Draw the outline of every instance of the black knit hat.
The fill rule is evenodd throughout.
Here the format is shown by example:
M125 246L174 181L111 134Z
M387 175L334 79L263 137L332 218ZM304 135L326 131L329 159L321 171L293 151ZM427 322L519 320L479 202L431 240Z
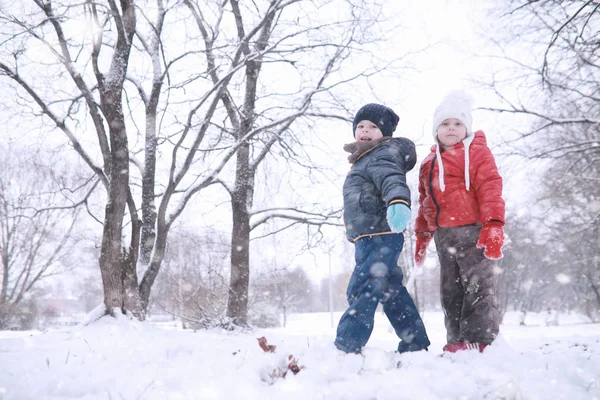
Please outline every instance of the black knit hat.
M360 121L365 120L373 122L381 131L384 137L387 136L391 136L395 130L399 121L399 117L391 108L379 104L369 103L360 108L355 117L353 123L353 134L355 135L357 125Z

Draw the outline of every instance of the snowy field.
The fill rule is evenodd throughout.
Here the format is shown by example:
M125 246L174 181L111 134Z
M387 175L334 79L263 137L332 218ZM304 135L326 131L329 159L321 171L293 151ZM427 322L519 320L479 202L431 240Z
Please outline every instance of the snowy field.
M0 332L0 400L54 399L119 400L168 399L382 399L520 399L600 399L600 324L586 323L583 317L561 315L558 326L544 326L543 316L529 314L525 326L519 326L516 315L508 314L501 328L501 337L484 353L466 352L440 357L445 335L441 313L425 312L424 319L432 342L431 351L399 355L394 353L397 342L385 318L378 312L374 334L362 355L345 355L333 347L334 331L328 314L292 315L286 328L259 330L245 332L205 331L186 331L167 325L160 326L136 322L123 318L116 320L104 319L90 326L38 332ZM256 339L263 336L276 348L275 353L264 353ZM295 375L288 368L288 355L292 355L301 370ZM335 324L341 315L335 314Z

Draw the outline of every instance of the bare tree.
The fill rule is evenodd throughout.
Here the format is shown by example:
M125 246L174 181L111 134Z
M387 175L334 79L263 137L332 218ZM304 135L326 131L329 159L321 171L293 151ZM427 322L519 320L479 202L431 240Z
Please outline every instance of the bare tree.
M12 109L30 118L41 113L45 121L63 134L79 157L88 165L90 177L98 181L107 193L100 264L106 313L125 312L144 320L152 288L164 259L169 231L195 195L217 182L227 189L232 202L232 240L230 290L227 315L242 326L246 322L250 231L270 218L283 217L295 223L325 224L336 212L304 210L292 205L287 209L252 208L257 168L274 149L301 164L308 160L297 146L317 120L324 118L346 118L344 87L390 66L368 52L369 43L377 40L373 22L378 18L376 5L342 1L292 1L276 0L247 3L232 1L105 0L80 2L32 0L23 4L14 4L1 10L0 72L12 100ZM369 56L369 62L343 70L341 65L350 65L353 53ZM332 21L321 12L326 8L336 9L341 19ZM83 139L86 128L95 132L95 143Z
M184 229L175 229L172 233L166 250L163 271L157 279L150 301L148 314L168 314L181 321L183 327L193 327L224 326L229 325L223 316L226 308L228 287L226 275L230 250L227 237L224 233L216 231L207 231L199 233Z
M537 272L543 275L542 270L551 271L552 278L535 277L547 283L546 288L552 288L559 303L573 305L578 303L573 296L576 292L596 304L596 309L600 309L600 277L597 273L600 266L597 255L600 250L600 237L598 233L600 221L600 209L597 205L600 196L600 99L598 92L600 77L600 4L596 1L513 1L493 4L502 16L502 29L513 37L494 37L497 46L495 55L504 70L495 70L493 77L485 81L502 103L486 109L514 117L513 131L517 133L504 142L505 152L542 161L547 170L538 183L545 189L532 211L541 234L538 244L544 246L552 257L543 257L544 268L538 268ZM530 184L537 183L530 176Z
M70 206L60 192L53 171L36 164L34 160L27 160L13 147L1 148L0 167L0 257L1 261L0 284L0 329L9 327L11 318L20 313L16 310L26 302L26 298L44 279L67 270L64 261L77 242L72 235L78 211Z
M598 320L600 313L600 188L597 180L588 178L600 176L600 163L585 155L563 157L554 161L552 169L546 173L542 184L545 188L542 204L545 208L542 218L543 224L547 227L545 236L552 255L552 264L557 265L554 270L556 279L562 286L571 290L562 289L556 296L559 303L574 308L578 308L586 313L594 320Z
M324 225L338 225L339 210L324 210L307 209L290 204L286 207L277 207L268 203L261 207L255 207L256 176L259 169L269 157L284 158L290 163L296 163L314 174L318 167L301 146L310 142L303 139L316 120L327 118L344 119L348 114L339 103L344 97L342 90L354 82L367 77L390 65L370 63L365 67L355 68L348 74L342 70L343 65L350 69L353 56L363 53L377 61L368 51L368 41L377 41L372 28L369 37L365 28L375 22L376 15L369 13L363 2L350 3L327 1L317 4L307 1L271 1L251 4L237 1L225 2L206 10L204 2L185 0L194 17L205 47L209 74L214 84L220 82L227 71L220 66L234 54L245 59L236 85L230 85L221 98L228 119L220 127L230 140L241 144L237 152L232 179L223 178L218 180L230 195L232 216L230 291L226 315L236 324L245 325L248 311L248 291L250 275L250 241L253 231L268 221L277 218L286 220L285 225L274 232L279 232L295 224ZM344 16L336 20L317 17L324 12L319 7L334 8ZM236 29L231 36L222 27L229 16Z
M351 270L347 270L331 276L332 301L333 311L344 311L348 306L348 301L346 291L352 272ZM323 278L320 283L320 289L319 306L318 311L329 311L329 278Z
M509 213L507 220L512 222L506 225L506 234L509 239L503 250L504 258L498 262L497 285L497 296L499 309L503 315L508 310L529 311L540 311L544 304L551 300L551 292L559 285L554 278L554 268L551 264L549 255L551 250L544 239L542 232L536 229L539 222L536 217L519 216Z
M252 285L256 294L252 300L255 302L255 308L262 311L266 305L280 313L283 319L283 327L287 326L287 319L290 312L305 312L309 310L314 297L314 286L305 271L299 268L292 269L276 267L277 263L275 263L275 267L261 274L256 277L256 282Z
M529 156L548 157L558 157L562 155L587 152L598 143L584 133L580 137L577 132L589 126L597 130L600 122L599 113L598 81L600 77L600 47L598 43L598 28L600 24L600 10L598 2L583 0L565 2L556 0L531 1L525 0L510 0L503 3L494 3L496 14L501 15L503 35L495 36L494 40L497 45L492 51L501 70L493 70L493 77L486 81L506 106L489 108L494 111L527 116L532 129L516 129L520 134L514 143L514 150ZM537 147L530 143L525 149L526 139L539 136L561 128L571 131L576 140L566 137L561 141L536 141Z
M3 42L3 57L0 66L3 75L13 80L37 106L40 111L66 135L75 150L83 159L106 189L108 194L104 219L104 227L100 265L104 286L105 303L107 312L113 313L115 309L129 310L139 317L142 315L135 265L137 255L139 224L129 185L129 148L122 99L122 94L136 26L136 16L133 1L109 2L105 5L88 1L76 6L35 0L18 9L1 11L3 23L13 28ZM42 45L50 58L57 60L50 70L60 66L60 73L69 76L71 88L63 87L65 80L57 78L55 87L43 88L36 87L32 74L38 65L44 61L38 56L29 57L26 47ZM84 149L70 121L75 115L82 101L86 108L96 134L103 163L99 165L90 153ZM78 44L64 26L71 18L81 18L84 14L94 29L90 43ZM132 230L131 241L128 252L122 249L122 233L126 204L129 200ZM104 42L105 34L109 32L107 24L114 24L116 30L113 37ZM87 56L86 65L77 65L82 52ZM111 44L107 60L99 55L101 51L109 51L105 44ZM104 61L109 61L109 66L102 72ZM11 11L22 12L14 15ZM12 62L7 61L12 55Z

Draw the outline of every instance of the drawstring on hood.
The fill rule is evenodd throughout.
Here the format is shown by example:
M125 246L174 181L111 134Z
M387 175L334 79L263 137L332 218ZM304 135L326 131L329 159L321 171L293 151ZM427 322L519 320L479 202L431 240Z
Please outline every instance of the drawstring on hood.
M441 191L445 192L444 172L444 168L440 149L441 145L437 137L437 129L443 121L450 118L454 118L462 121L466 128L466 136L463 140L465 155L465 181L466 189L470 190L470 180L469 167L470 165L469 152L470 145L474 138L474 134L472 128L472 117L471 113L472 107L472 97L464 91L452 91L447 95L436 109L434 113L433 122L433 136L436 143L436 152L439 168L439 183Z

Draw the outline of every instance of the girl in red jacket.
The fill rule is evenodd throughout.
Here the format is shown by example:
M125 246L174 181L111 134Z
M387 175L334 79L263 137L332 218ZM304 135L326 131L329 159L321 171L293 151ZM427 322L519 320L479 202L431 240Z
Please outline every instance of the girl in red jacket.
M440 262L441 280L441 298L447 333L447 342L443 351L452 352L473 349L483 352L484 348L492 342L498 334L500 318L495 297L494 261L502 257L501 251L504 241L505 204L502 195L502 181L483 131L472 132L472 99L467 93L457 91L449 94L435 110L433 122L433 133L436 143L421 165L419 176L419 209L415 227L416 237L415 262L421 266L426 256L426 250L433 237Z

